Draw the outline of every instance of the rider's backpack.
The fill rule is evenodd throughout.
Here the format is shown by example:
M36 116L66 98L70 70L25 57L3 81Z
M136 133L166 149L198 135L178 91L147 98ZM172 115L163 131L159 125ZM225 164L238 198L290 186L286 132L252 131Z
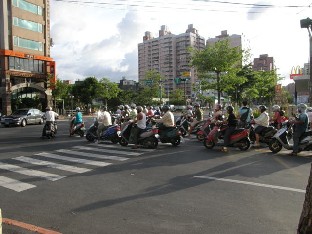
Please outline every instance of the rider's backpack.
M240 121L242 122L246 122L247 119L249 114L250 108L244 108L242 109L247 109L247 111L243 113L240 117Z

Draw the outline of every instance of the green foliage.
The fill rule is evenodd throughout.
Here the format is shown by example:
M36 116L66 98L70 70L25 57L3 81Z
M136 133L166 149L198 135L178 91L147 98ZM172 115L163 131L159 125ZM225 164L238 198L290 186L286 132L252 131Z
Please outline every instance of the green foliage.
M190 49L192 53L191 65L195 67L198 73L198 76L201 81L202 89L204 90L213 89L218 91L218 102L220 103L221 96L221 92L228 89L235 84L243 82L243 81L237 79L236 75L237 69L241 66L242 54L243 51L238 47L231 48L229 44L228 40L222 40L217 42L212 46L207 47L203 50Z
M183 105L185 104L184 95L184 90L182 89L176 89L170 94L169 98L170 102L170 104L177 105Z

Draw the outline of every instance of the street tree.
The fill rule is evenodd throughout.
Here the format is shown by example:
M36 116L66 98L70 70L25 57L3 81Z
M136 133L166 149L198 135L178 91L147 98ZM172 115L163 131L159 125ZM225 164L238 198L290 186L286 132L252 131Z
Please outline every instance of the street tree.
M217 90L218 94L218 103L222 102L221 101L221 92L225 90L227 85L234 82L242 82L240 81L235 81L236 76L235 75L240 68L242 63L243 51L238 47L231 48L228 40L222 40L215 43L214 45L206 47L204 50L200 50L193 48L189 48L192 55L191 61L191 65L195 67L198 73L198 78L205 82L201 82L202 90L206 90L211 89ZM234 81L229 82L230 79Z
M183 105L185 104L184 95L184 90L182 89L177 89L173 90L170 94L169 98L170 100L170 104L177 105Z
M107 101L111 99L116 98L121 91L116 83L112 82L107 78L102 78L99 82L96 88L97 99L101 99L103 102L105 99L105 104L107 107Z
M72 91L71 95L73 95L76 102L79 102L87 106L91 105L93 100L98 97L100 88L98 88L99 84L99 81L94 77L89 77L85 79L85 80L74 83L76 84L72 87Z

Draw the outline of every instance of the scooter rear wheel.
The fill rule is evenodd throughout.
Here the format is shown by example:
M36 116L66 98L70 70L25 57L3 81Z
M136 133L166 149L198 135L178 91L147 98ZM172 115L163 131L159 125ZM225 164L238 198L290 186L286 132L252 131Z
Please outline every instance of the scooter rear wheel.
M199 141L203 141L205 138L204 134L199 134L199 132L196 136L197 140Z
M152 149L156 149L158 145L158 139L149 137L143 140L143 147L146 148Z
M245 151L249 149L251 144L250 140L248 139L244 139L244 140L239 142L239 143L243 144L238 147L241 151Z
M171 140L171 144L174 146L176 146L180 145L181 139L179 138L181 137L177 138Z
M268 145L270 150L274 153L277 153L282 150L282 144L276 139L274 139L270 141Z

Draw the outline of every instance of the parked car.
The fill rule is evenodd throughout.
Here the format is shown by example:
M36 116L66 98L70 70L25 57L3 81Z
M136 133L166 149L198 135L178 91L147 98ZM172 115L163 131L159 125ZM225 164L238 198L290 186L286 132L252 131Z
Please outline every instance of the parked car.
M44 122L43 117L44 113L37 109L31 108L22 108L24 109L19 109L15 111L10 115L4 116L4 114L1 118L1 124L4 126L8 127L12 125L17 126L25 127L28 124L41 124Z

